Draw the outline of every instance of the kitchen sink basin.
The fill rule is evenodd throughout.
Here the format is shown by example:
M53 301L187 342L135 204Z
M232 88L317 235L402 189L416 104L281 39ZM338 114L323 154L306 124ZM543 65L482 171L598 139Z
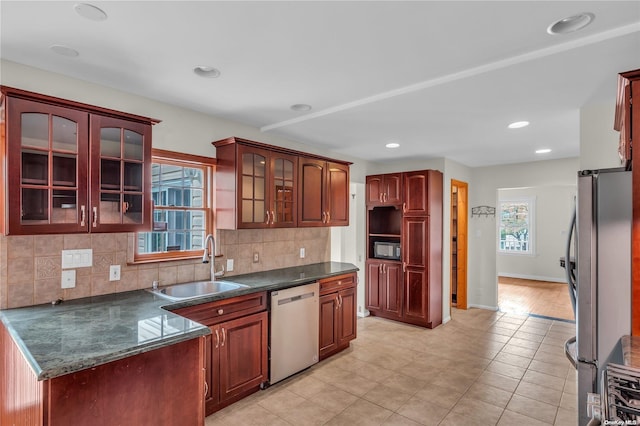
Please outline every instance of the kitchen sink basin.
M200 281L196 282L192 282L172 285L156 289L148 289L146 290L158 296L174 301L182 300L213 295L248 287L247 285L240 284L227 281Z

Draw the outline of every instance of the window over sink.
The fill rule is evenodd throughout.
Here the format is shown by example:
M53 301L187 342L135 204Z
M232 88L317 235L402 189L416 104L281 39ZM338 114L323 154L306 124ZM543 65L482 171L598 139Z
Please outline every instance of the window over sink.
M213 232L212 183L215 159L211 158L156 149L152 149L152 173L153 227L152 232L138 232L136 236L134 261L138 262L177 259L201 256L206 235Z

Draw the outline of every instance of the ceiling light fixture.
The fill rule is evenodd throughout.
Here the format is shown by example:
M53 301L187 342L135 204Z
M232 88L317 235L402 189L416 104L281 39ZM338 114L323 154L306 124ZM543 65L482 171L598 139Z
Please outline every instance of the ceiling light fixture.
M510 129L516 129L525 127L529 125L530 123L527 121L519 121L509 124L508 127Z
M386 148L393 149L397 148L401 145L399 143L395 142L390 142L385 145Z
M550 25L547 29L547 33L553 35L561 35L566 34L577 31L582 29L588 25L595 19L595 15L592 13L581 13L557 21Z
M70 47L62 45L53 45L49 47L52 51L60 55L68 57L75 57L79 56L79 52L76 50Z
M219 77L221 73L220 72L219 70L213 67L207 66L198 66L193 69L193 72L197 75L201 77L210 78L215 78Z
M107 14L101 9L97 7L87 3L78 3L74 5L74 9L78 15L90 20L97 21L103 21L107 19Z
M546 148L544 149L539 149L534 152L537 154L543 154L550 153L551 151L551 149Z
M295 104L290 106L290 109L294 111L303 112L309 111L313 108L310 105L306 104Z

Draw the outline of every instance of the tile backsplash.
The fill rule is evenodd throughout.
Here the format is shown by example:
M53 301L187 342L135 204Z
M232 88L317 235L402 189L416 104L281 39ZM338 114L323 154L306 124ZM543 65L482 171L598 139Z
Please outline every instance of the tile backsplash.
M201 258L175 261L134 264L126 263L133 258L134 233L111 233L107 234L81 234L22 236L0 236L0 310L50 302L59 298L66 300L146 288L155 280L159 280L161 286L209 278L210 265L201 263ZM234 259L234 271L224 273L228 276L320 262L330 261L330 228L287 228L281 229L247 230L220 230L216 239L217 246L216 271L227 266L227 259ZM76 287L68 289L61 289L61 251L72 249L93 249L93 266L76 269ZM121 280L109 281L109 265L121 265ZM301 247L305 249L305 258L299 256ZM254 263L254 253L257 253L259 261Z

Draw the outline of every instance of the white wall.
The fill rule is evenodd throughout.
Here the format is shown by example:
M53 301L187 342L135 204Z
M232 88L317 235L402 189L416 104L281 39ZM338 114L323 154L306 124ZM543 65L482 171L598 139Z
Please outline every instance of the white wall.
M579 168L579 158L566 159L477 168L472 169L472 178L473 186L469 190L469 208L481 205L497 207L497 191L501 188L520 188L536 186L565 186L576 185L576 173ZM468 306L484 307L491 309L497 309L497 272L496 268L497 236L496 218L492 217L470 217L469 222Z
M574 206L574 198L576 194L576 185L560 185L556 186L540 186L525 188L498 189L498 199L513 199L531 197L535 199L534 223L533 229L534 245L534 251L531 255L514 253L497 252L497 272L499 276L504 276L547 281L566 282L565 271L559 264L559 258L564 255L569 225Z
M603 102L587 105L580 109L580 170L620 167L621 163L617 152L619 137L619 133L614 130L613 126L615 111L615 99L611 102Z

